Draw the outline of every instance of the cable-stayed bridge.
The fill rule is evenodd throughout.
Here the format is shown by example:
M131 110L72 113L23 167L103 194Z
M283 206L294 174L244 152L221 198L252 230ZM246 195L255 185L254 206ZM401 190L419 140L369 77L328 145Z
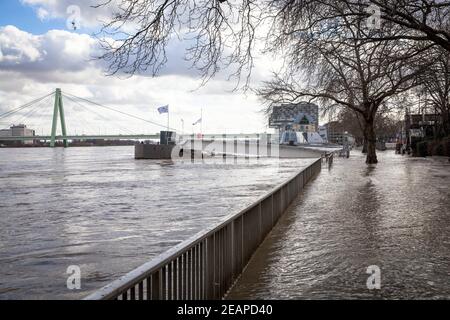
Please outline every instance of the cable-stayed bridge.
M135 140L158 139L160 134L143 133L137 134L115 119L111 118L111 113L149 125L153 128L168 129L167 127L156 122L79 97L69 93L63 93L61 89L56 89L55 91L43 96L12 110L0 114L0 124L1 128L6 128L14 124L18 124L27 123L28 127L34 128L36 133L41 128L41 134L14 136L16 135L4 136L0 136L0 141L50 141L50 146L54 147L57 141L62 141L64 146L67 147L70 140L92 140L96 139L115 140ZM75 129L70 132L66 115L68 105L72 106L72 124L76 124ZM101 132L105 125L113 125L115 133L111 134ZM86 118L87 114L89 118L94 117L94 126ZM38 122L43 119L45 124ZM51 127L47 128L50 121ZM57 132L60 125L60 133ZM172 127L170 130L176 131ZM47 134L43 134L45 130Z
M34 135L0 135L0 141L41 141L50 142L50 147L55 147L58 141L62 142L64 147L69 147L69 141L102 140L156 140L160 138L159 130L167 130L176 132L180 136L184 135L179 130L146 118L114 108L57 89L52 92L25 104L0 114L0 129L7 129L13 125L26 124L28 128L34 129ZM250 135L236 134L232 137L241 138L246 138ZM223 135L204 135L203 138L219 137Z

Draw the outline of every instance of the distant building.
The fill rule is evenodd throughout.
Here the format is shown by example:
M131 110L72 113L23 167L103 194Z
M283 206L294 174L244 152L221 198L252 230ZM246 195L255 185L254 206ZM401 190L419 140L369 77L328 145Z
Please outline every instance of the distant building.
M441 115L437 114L410 114L408 112L405 116L405 121L406 133L408 137L420 138L429 138L434 136L437 124L441 122Z
M12 136L12 132L11 129L1 129L0 132L0 137L8 137Z
M320 131L321 131L321 137L323 135L322 134L326 134L326 140L330 143L342 145L347 144L353 145L355 143L355 139L352 135L345 131L345 129L342 123L338 121L331 121L323 126Z
M319 134L325 143L328 143L329 142L328 135L327 127L325 126L319 126L319 131L318 129Z
M17 136L21 137L26 136L28 137L35 136L35 131L27 128L26 125L22 124L18 124L20 125L15 125L10 128L10 129L12 133L11 135L15 137Z
M417 152L417 143L421 141L433 138L439 134L439 124L445 123L441 114L412 114L407 110L405 115L404 126L404 130L399 138L402 142L406 144L407 148L415 153Z
M317 132L319 127L319 109L317 105L305 102L301 102L297 104L287 104L274 107L272 113L269 118L269 127L276 129L281 136L285 131L304 132Z
M0 139L0 143L5 144L33 144L35 140L20 141L14 142L16 141L5 141L7 140L1 141L1 137L34 137L35 135L35 130L29 129L24 124L20 124L18 125L14 125L9 128L11 129L6 129L0 130Z

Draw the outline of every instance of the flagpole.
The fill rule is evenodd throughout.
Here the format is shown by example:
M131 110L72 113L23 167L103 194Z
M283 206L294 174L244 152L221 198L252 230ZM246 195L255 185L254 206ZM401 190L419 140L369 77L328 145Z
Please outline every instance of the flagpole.
M203 106L201 109L201 120L200 124L201 124L200 132L202 139L203 137Z
M169 144L170 128L170 106L167 106L167 137L166 141L167 145Z

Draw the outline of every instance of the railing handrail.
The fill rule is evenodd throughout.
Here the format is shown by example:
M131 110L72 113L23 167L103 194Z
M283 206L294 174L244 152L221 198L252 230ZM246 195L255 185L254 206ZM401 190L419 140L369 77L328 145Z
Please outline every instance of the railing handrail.
M228 224L232 221L254 208L290 183L291 181L317 163L323 160L320 158L296 173L283 182L279 184L264 195L258 198L251 204L247 206L238 212L230 214L224 217L218 222L211 227L204 229L196 234L178 244L133 270L88 296L83 300L100 300L113 298L123 291L146 278L151 274L196 245Z

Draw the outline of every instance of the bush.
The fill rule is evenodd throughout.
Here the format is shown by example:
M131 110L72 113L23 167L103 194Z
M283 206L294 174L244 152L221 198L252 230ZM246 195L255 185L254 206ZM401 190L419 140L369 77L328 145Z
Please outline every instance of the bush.
M416 144L417 150L417 156L422 157L426 157L428 154L427 150L428 148L428 142L426 141L420 141L422 142L417 142L417 146Z
M439 142L429 140L428 142L427 140L426 152L427 156L431 155L435 155L436 149L439 144Z
M445 154L444 145L444 143L440 142L442 143L437 144L434 148L433 153L433 155L442 156L446 155Z
M431 154L437 156L450 156L450 137L445 137L447 138L444 138L433 146Z
M449 156L450 158L450 137L445 137L447 138L444 138L442 143L444 148L444 156Z

